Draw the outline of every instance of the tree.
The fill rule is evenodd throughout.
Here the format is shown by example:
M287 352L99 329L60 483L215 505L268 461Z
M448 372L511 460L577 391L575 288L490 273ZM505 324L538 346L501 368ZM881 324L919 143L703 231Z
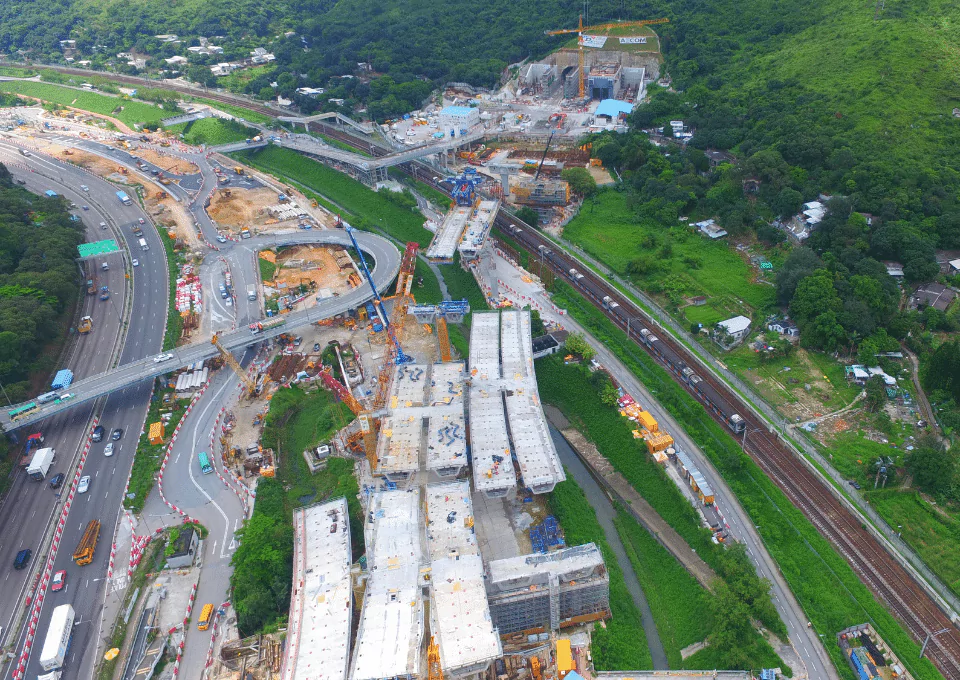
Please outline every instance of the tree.
M886 386L882 377L878 375L875 375L870 377L865 386L866 400L867 407L872 411L876 411L886 403Z
M542 319L539 311L534 308L531 312L531 334L533 338L536 338L547 334L547 329Z
M911 475L916 486L922 490L933 495L939 495L948 491L956 481L957 473L957 454L949 450L944 450L933 438L925 438L919 442L915 449L907 454L905 462L907 468Z
M798 213L803 203L803 198L802 194L794 189L787 187L780 191L775 200L771 206L776 214L784 218L790 217Z
M819 269L800 280L790 303L790 313L801 329L826 311L839 312L841 308L841 301L834 286L833 275L827 269Z
M528 206L523 206L516 211L516 216L521 220L532 227L536 228L538 226L539 214L532 208Z
M597 185L595 180L586 168L580 167L565 168L561 173L561 178L569 183L571 190L578 195L586 199L594 195L597 190Z
M582 334L576 333L572 333L565 339L565 348L571 353L579 356L585 361L589 361L595 357L596 353L586 340Z
M783 304L787 304L791 301L800 281L824 265L823 263L814 251L805 247L799 247L792 250L777 275L776 281L778 300Z

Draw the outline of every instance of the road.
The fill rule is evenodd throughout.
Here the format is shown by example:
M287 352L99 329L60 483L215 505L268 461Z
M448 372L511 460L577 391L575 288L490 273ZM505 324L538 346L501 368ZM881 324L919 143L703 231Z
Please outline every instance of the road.
M66 602L73 604L79 619L63 679L91 677L95 656L83 653L90 641L97 636L104 578L109 560L109 550L99 549L91 565L79 568L70 560L73 549L90 519L102 520L101 540L112 541L123 491L145 416L151 384L142 384L112 393L105 400L101 421L108 432L117 427L125 431L112 458L103 456L104 443L94 445L82 472L92 478L90 491L75 498L53 570L67 569L67 587L59 593L47 593L37 628L42 642L52 608ZM140 260L140 266L129 269L132 283L131 320L119 360L120 366L158 352L162 342L169 291L163 245L155 229L143 230L150 249L148 257L138 248L129 225L146 216L137 205L125 206L116 201L114 186L76 167L36 154L24 158L12 144L0 141L0 158L13 164L12 173L27 180L27 188L42 190L51 189L80 205L91 205L90 211L77 211L88 225L93 223L92 238L103 238L98 222L107 221L115 238ZM60 501L45 484L33 487L20 477L0 510L0 522L4 527L0 558L12 560L12 551L28 541L36 550ZM97 271L116 292L107 303L89 297L84 303L93 314L95 325L102 330L80 339L73 360L75 372L81 379L107 368L119 324L124 262L131 256L127 252L108 256L109 272ZM89 402L74 412L60 414L38 427L49 433L47 443L59 448L57 470L66 471L85 441L86 422L95 404ZM4 591L21 592L34 570L24 570L6 578ZM21 597L0 601L0 621L8 621ZM28 667L28 678L42 674L34 654ZM35 555L33 567L41 565L41 555ZM5 640L19 647L23 640ZM88 185L90 192L79 191L80 185ZM26 173L16 165L36 171Z
M696 443L686 433L667 410L662 407L618 357L569 316L562 316L555 312L551 302L540 289L524 281L517 269L498 256L494 260L492 254L482 261L481 274L496 296L500 290L512 299L517 296L498 284L498 278L540 307L542 318L560 323L567 330L583 334L597 352L597 359L630 395L639 401L675 439L680 448L691 455L715 492L717 505L728 524L730 537L744 544L759 576L771 582L771 598L789 631L789 640L806 667L806 673L809 678L834 679L838 677L815 630L806 627L807 620L774 561L767 551L755 527L733 493Z

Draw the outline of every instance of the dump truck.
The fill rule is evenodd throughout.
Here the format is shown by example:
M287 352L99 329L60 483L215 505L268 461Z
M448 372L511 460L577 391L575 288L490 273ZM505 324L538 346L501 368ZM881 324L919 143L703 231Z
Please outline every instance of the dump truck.
M247 239L251 238L251 233L249 228L247 227L243 227L240 231L240 238L243 239Z
M55 459L55 449L48 447L44 447L35 452L26 470L30 478L35 481L43 481L47 474Z
M243 167L241 166L236 166L235 165L234 170L237 175L244 175L245 171Z
M89 522L79 543L72 557L76 564L82 566L90 564L93 560L94 553L99 539L101 524L99 520L94 519Z
M20 467L27 467L32 460L33 456L31 452L41 447L44 441L43 433L37 431L36 433L29 435L26 441L24 452L19 462Z
M40 666L46 671L56 671L63 667L72 638L75 618L75 612L72 606L64 603L53 610L39 660Z
M85 316L80 319L78 326L78 332L81 334L86 334L90 332L93 328L92 319L90 316Z

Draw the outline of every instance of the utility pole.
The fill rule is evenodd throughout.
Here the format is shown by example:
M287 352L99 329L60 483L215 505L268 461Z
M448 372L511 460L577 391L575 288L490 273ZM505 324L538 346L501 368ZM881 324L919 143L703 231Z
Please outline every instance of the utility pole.
M934 637L949 630L949 628L944 628L932 633L928 633L925 639L920 652L919 658L923 658L924 653L927 646L930 640Z

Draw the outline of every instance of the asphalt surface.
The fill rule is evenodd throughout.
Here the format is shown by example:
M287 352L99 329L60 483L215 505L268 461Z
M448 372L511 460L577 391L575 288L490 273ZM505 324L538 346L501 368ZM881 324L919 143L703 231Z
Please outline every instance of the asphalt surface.
M37 645L42 643L53 607L68 602L76 609L78 622L62 678L90 678L95 658L83 652L98 633L105 575L123 491L145 417L151 384L147 383L113 392L105 400L101 423L108 432L120 427L124 433L112 458L102 455L106 441L93 445L82 473L92 478L89 492L75 497L53 569L67 571L67 584L63 592L47 594L39 619ZM51 189L80 205L90 205L90 211L76 211L88 226L92 238L104 238L98 224L101 220L111 224L114 238L140 261L139 267L129 269L132 278L131 321L120 357L121 365L155 353L161 348L169 292L163 246L155 229L143 229L150 251L142 253L129 226L139 218L148 219L138 205L124 206L116 199L114 186L76 167L35 153L25 158L6 142L0 142L0 160L11 162L13 175L27 180L26 188L42 191ZM60 502L46 483L29 482L21 472L0 510L0 524L3 528L0 550L0 564L8 564L3 592L20 593L32 582L34 569L15 572L12 568L13 555L23 546L37 549ZM88 336L80 339L71 366L80 379L104 370L110 359L122 311L119 291L124 280L123 261L132 257L126 253L106 256L111 270L97 273L116 293L105 303L89 295L83 305L94 318L95 330ZM40 429L58 454L52 473L68 470L84 444L92 401L37 425ZM90 566L77 567L70 557L89 520L101 519L101 543ZM7 623L21 597L0 598L0 621ZM27 678L42 675L35 653L27 666ZM32 567L39 567L42 556L34 554ZM81 192L80 185L89 186L90 192ZM27 172L17 166L35 169ZM14 641L4 640L6 647Z

